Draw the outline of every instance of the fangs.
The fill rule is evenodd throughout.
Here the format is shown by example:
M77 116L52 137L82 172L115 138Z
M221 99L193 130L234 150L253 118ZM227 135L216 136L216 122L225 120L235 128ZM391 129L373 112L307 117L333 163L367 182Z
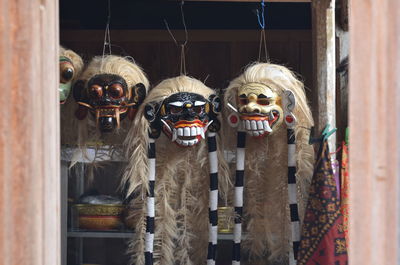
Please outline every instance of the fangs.
M192 146L198 143L199 139L195 138L191 140L185 140L178 138L177 140L176 138L176 142L180 145L185 146Z

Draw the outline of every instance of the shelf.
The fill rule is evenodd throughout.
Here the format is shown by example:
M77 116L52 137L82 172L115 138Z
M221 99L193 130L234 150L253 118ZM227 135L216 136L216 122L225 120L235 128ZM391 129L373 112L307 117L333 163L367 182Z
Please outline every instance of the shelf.
M134 234L134 232L127 232L107 231L69 231L67 235L69 236L67 237L87 238L132 238Z
M68 235L69 238L132 238L134 234L134 232L127 232L107 231L69 231L67 235ZM218 240L225 241L229 240L233 240L233 234L218 234Z
M92 147L83 148L75 147L61 147L61 161L69 161L85 163L99 162L106 161L125 162L126 160L124 157L122 150L117 149L110 146L103 146L98 148Z

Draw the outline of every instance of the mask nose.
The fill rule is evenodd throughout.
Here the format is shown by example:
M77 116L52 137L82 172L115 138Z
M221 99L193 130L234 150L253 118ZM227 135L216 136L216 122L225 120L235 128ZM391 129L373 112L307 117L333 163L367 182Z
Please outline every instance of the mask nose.
M258 104L254 103L255 102L251 102L245 106L246 111L249 113L261 113L261 109Z

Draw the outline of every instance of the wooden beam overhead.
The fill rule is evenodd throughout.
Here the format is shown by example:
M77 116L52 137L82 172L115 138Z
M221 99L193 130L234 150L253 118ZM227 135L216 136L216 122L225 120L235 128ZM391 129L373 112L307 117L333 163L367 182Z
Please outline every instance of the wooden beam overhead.
M245 2L260 2L260 0L184 0L187 2ZM287 3L294 2L311 2L311 0L265 0L265 2L289 2ZM178 1L180 2L182 0L169 0L172 1Z

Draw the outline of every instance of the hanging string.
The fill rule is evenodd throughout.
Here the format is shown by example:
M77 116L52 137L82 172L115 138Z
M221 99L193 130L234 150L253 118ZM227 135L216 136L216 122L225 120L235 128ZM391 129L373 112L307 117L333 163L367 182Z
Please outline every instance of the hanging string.
M256 12L259 25L261 30L260 31L260 35L259 52L258 61L261 62L261 58L262 48L264 48L265 60L267 63L268 59L268 55L266 43L265 23L265 19L264 14L265 5L264 0L262 0L261 3L261 12L257 9Z
M105 30L105 34L103 44L102 60L101 67L101 72L103 69L103 63L106 52L106 46L108 49L108 55L110 55L112 54L111 47L110 26L111 16L111 9L110 0L108 0L108 13L107 22Z
M183 9L184 1L182 0L180 5L180 9L182 21L184 27L185 35L185 40L183 43L179 43L174 36L169 27L168 23L164 18L164 22L166 26L167 30L172 38L177 47L180 47L180 74L182 75L186 75L187 71L186 70L186 63L185 50L188 40L188 33Z

